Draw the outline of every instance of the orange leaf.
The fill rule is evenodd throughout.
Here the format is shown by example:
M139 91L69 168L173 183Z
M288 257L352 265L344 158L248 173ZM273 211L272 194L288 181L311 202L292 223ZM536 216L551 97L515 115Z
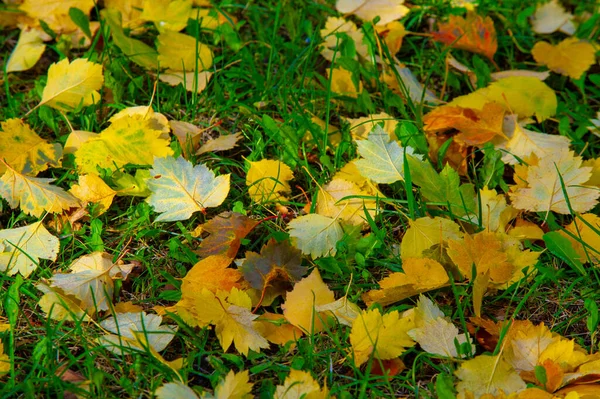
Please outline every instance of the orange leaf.
M197 254L202 257L207 257L213 255L218 255L222 254L234 259L239 249L242 239L260 222L251 219L246 216L233 212L223 212L207 222L203 226L203 230L211 234L204 239L197 250Z
M183 279L181 290L189 292L201 290L205 288L214 293L220 290L228 292L234 287L240 288L239 282L242 278L240 271L236 269L228 268L233 259L222 255L212 255L196 263Z
M495 27L490 17L482 17L473 13L468 13L466 19L460 16L452 15L447 23L441 23L439 26L439 31L433 33L434 39L455 48L469 51L483 55L492 60L498 46Z

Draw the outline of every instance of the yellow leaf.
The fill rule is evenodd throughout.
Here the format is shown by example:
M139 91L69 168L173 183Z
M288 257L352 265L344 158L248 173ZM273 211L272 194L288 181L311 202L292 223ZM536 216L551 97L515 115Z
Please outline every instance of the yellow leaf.
M118 189L117 196L131 196L148 197L151 193L147 186L147 182L151 177L149 170L143 169L137 169L134 176L126 173L116 172L113 175L114 182Z
M207 70L212 66L213 60L213 55L211 49L206 45L200 42L194 37L173 31L167 30L160 33L158 37L158 58L161 68L166 68L173 71L196 72Z
M559 233L567 238L571 243L573 248L579 256L579 260L583 263L587 263L589 259L594 264L600 263L600 233L596 232L600 229L600 217L594 214L588 213L575 218L571 224L566 227L566 230L572 234L570 235L560 230ZM592 227L588 226L589 223Z
M505 338L507 350L505 352L505 358L517 372L528 371L533 371L537 365L541 354L549 345L558 340L558 338L554 338L552 332L546 327L544 323L541 323L536 326L531 321L523 320L511 324L508 334Z
M487 394L497 395L501 393L509 394L518 392L526 388L526 384L512 367L499 355L495 356L487 355L479 355L473 359L463 362L460 367L455 373L461 380L456 386L459 396L469 390L476 397Z
M69 135L65 143L64 154L72 154L76 152L82 145L90 139L99 135L92 132L77 130L73 130Z
M113 309L115 313L139 313L143 311L143 307L138 305L133 304L130 300L126 302L120 302L116 304L114 304Z
M352 76L351 72L343 68L339 67L340 68L329 68L327 71L327 76L331 83L330 88L331 92L344 96L346 96L354 98L358 98L358 96L363 89L362 81L361 83L359 80L358 89L352 80Z
M264 336L268 341L281 346L290 341L297 341L303 334L302 330L286 321L285 316L273 313L265 312L256 320L256 328L262 336Z
M214 395L204 395L200 398L205 399L249 399L254 397L251 392L253 384L249 382L249 374L248 370L236 373L231 370L226 376L225 379L221 380L215 389Z
M274 399L325 399L330 398L327 387L321 389L319 385L308 372L292 369L282 385L277 386L274 396Z
M354 14L359 18L367 22L371 22L375 17L380 17L380 19L377 23L377 25L385 25L393 21L401 18L408 14L410 10L404 5L404 0L337 0L336 4L336 8L340 13L347 14Z
M117 192L112 189L97 175L89 174L91 175L80 175L79 177L78 184L73 185L69 191L77 198L83 202L99 203L98 211L98 215L107 211L112 203L113 199Z
M477 90L470 94L457 97L447 105L452 106L457 106L465 108L483 109L484 105L490 102L494 102L501 105L511 113L515 113L524 118L535 115L538 120L541 121L555 114L557 106L557 99L554 91L538 79L533 77L518 77L508 77L492 83L488 87Z
M56 33L67 33L76 30L76 26L69 16L69 8L78 8L87 15L95 5L94 0L64 0L58 1L36 0L24 0L18 8L27 14L27 16L35 20L42 20Z
M158 315L150 314L143 312L137 313L118 313L114 316L100 322L100 326L112 334L105 334L98 338L98 343L110 351L117 354L121 354L125 348L130 350L146 352L159 352L165 349L174 337L177 330L177 326L162 325L162 317Z
M104 3L105 8L118 10L121 13L122 27L132 29L138 28L143 22L141 17L144 0L105 0Z
M86 106L96 103L100 98L98 91L103 86L104 78L102 72L102 66L81 58L73 60L70 64L66 58L61 61L51 65L48 71L48 78L47 83L43 91L41 101L39 105L46 105L61 111L70 111L81 105Z
M378 34L378 39L382 36L384 42L387 47L390 54L396 54L399 52L402 45L403 39L409 32L407 31L402 23L398 21L393 21L384 25L376 25L375 29Z
M362 190L369 193L372 196L378 196L382 198L386 197L377 189L377 185L372 181L361 174L358 169L355 162L349 162L336 173L333 178L337 178L349 181L354 183Z
M88 174L99 174L97 167L115 170L127 164L144 165L151 165L155 157L164 157L174 153L169 146L169 141L162 138L163 132L154 128L154 121L138 115L120 117L97 136L88 139L75 153L76 163L80 172Z
M57 167L61 166L62 150L60 144L53 144L48 142L37 135L29 126L20 119L12 118L1 123L2 131L0 134L0 157L17 172L34 176L40 172L46 170L48 166ZM6 166L0 162L0 175L6 171Z
M200 399L193 390L186 385L178 381L165 384L158 388L154 393L157 399Z
M9 72L25 71L33 67L41 57L46 47L43 43L42 37L43 33L36 29L23 29L20 35L16 46L11 54L6 66L6 71Z
M595 51L594 46L588 42L580 40L576 38L568 38L556 45L542 41L535 44L531 51L535 61L539 64L545 65L552 71L578 80L595 62Z
M10 372L11 368L11 364L10 359L8 355L4 353L4 347L2 341L0 341L0 376L9 372Z
M162 32L167 30L177 32L185 28L192 8L192 4L190 0L145 0L141 17L143 20L155 22L154 23L158 30Z
M235 287L240 288L240 281L243 277L241 273L238 269L228 268L232 261L232 258L222 255L213 255L203 259L194 265L188 272L182 281L181 290L183 295L188 292L199 291L205 288L216 294L220 290L228 292Z
M321 305L329 304L335 300L333 293L322 280L319 271L315 268L311 274L294 285L293 291L288 292L285 303L282 306L284 316L291 324L299 328L307 334L312 334L324 330L324 322L327 318L326 314L322 315L317 312L316 308Z
M375 217L377 205L375 199L357 198L342 200L344 198L353 196L366 197L370 194L361 190L353 183L339 178L334 178L333 180L321 188L318 192L316 214L333 218L339 218L353 225L366 225L365 208L371 217Z
M393 311L386 314L382 315L378 309L364 311L354 322L350 335L350 340L354 362L357 367L363 364L372 356L376 359L385 360L393 359L399 357L406 349L416 344L408 334L409 331L415 328L414 319L410 316L401 317L398 311Z
M79 203L77 199L59 187L50 185L54 179L30 177L17 172L8 165L4 164L8 168L0 180L0 196L6 200L12 209L20 205L21 210L26 213L36 217L41 216L44 212L55 213L62 213L63 210L78 206Z
M315 307L316 312L323 313L328 312L335 317L340 324L346 325L351 327L355 320L361 313L361 309L354 303L348 301L347 297L343 297L335 301L327 304L321 305Z
M160 74L159 79L164 82L172 86L176 86L181 84L185 87L187 91L199 93L203 92L207 86L213 74L212 72L202 71L197 73L193 72L184 72L168 70Z
M40 221L27 226L11 229L0 230L0 270L10 276L20 272L24 277L28 277L37 267L41 259L56 260L59 250L59 239L49 233Z
M573 24L573 15L565 10L558 0L552 0L543 4L539 4L534 14L531 19L532 29L535 33L542 34L549 34L554 32L560 30L568 34L573 34L575 27Z
M338 220L320 215L316 214L310 214L298 217L288 223L289 233L294 246L301 250L303 254L309 254L314 258L325 256L334 256L337 251L336 245L343 237L344 232Z
M409 220L409 227L406 231L401 242L400 251L402 259L413 258L423 258L423 252L434 245L442 243L450 239L460 239L463 235L458 224L451 220L437 216L433 218L427 217L419 218L415 220Z
M563 370L569 372L575 370L576 367L584 363L588 359L588 354L582 349L575 346L575 340L570 340L560 337L560 339L556 340L548 345L540 354L538 360L538 364L542 363L546 360L550 360L560 365Z
M90 319L89 315L85 312L83 302L71 295L66 294L60 288L52 288L44 283L40 282L36 284L36 288L44 293L39 300L38 304L41 309L46 315L50 319L61 321L65 320L74 322L89 321Z
M215 177L215 173L203 164L194 166L182 157L177 158L167 157L165 158L155 158L153 167L150 171L153 178L148 180L147 184L152 194L145 200L154 208L155 212L162 213L154 221L173 221L189 219L194 212L201 211L206 208L218 206L223 203L229 192L230 186L230 174Z
M438 262L432 259L424 258L419 259L415 258L405 258L402 265L404 273L396 272L391 274L379 282L381 289L367 292L362 298L369 306L374 303L378 303L384 306L391 304L412 296L448 285L449 281L448 274L442 265Z
M235 134L222 135L218 137L207 141L196 151L196 155L200 155L209 152L217 152L229 150L235 147L237 143L242 137L241 133L233 133Z
M398 122L396 119L384 112L381 113L368 115L367 117L355 118L349 118L345 119L350 123L350 132L354 140L363 140L367 139L371 131L380 123L384 132L388 133L388 134L392 140L398 140L395 132Z
M481 203L481 220L482 226L493 232L498 231L504 231L507 224L517 216L517 211L506 203L506 198L504 194L497 194L496 190L485 187L479 191L479 199Z
M594 159L590 159L583 162L583 167L592 167L591 175L588 181L583 184L590 186L594 186L600 188L600 158L596 158Z
M254 202L261 203L271 201L284 201L288 199L282 193L288 193L292 190L288 182L294 177L291 169L281 161L264 159L256 162L249 162L250 166L246 176L246 184L248 187L248 192L251 198Z
M578 156L572 151L563 150L541 158L537 164L526 167L526 186L513 186L509 195L515 208L535 212L548 212L552 211L563 214L571 214L565 195L565 191L573 211L583 213L593 208L597 204L600 193L596 188L583 185L590 179L592 167L582 167L582 158Z
M130 117L139 116L143 120L149 122L148 126L152 129L161 131L161 135L160 138L167 140L169 139L170 127L169 121L167 119L163 114L155 112L151 106L134 106L125 108L112 116L109 120L110 123L114 123L122 118L126 120Z
M321 29L320 34L324 41L321 48L321 55L329 61L333 60L335 53L339 54L339 49L336 47L341 43L336 35L339 33L344 33L353 41L358 55L364 58L368 57L368 46L363 34L352 21L347 21L346 19L337 17L329 17L326 21L323 29Z

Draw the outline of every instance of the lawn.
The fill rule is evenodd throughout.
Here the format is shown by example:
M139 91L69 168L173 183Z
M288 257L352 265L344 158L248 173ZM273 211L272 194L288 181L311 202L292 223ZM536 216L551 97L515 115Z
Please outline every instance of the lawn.
M0 127L0 398L330 398L600 398L600 354L598 344L600 285L600 7L592 1L346 0L266 0L245 2L198 0L70 0L66 1L6 0L0 5L2 84Z

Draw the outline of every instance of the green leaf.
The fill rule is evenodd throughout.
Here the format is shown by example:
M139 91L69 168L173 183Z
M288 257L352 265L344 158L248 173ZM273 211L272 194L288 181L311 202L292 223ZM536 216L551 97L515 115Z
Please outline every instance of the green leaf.
M89 19L87 15L81 10L77 8L71 7L69 10L69 15L71 19L83 32L88 38L92 39L92 34L90 28Z
M438 399L456 399L453 381L451 376L444 374L439 374L436 379L435 385L435 389Z
M579 256L573 248L571 242L566 237L555 231L544 234L543 238L547 248L551 253L561 259L578 272L583 275L588 275L580 260Z

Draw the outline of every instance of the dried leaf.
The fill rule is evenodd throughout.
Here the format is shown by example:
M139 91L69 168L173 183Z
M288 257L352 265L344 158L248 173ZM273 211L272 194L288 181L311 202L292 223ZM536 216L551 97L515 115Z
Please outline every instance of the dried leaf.
M235 147L237 143L242 137L241 133L233 133L235 134L222 135L217 138L208 140L196 151L196 155L200 155L204 153L211 152L216 152L229 150Z
M510 394L526 389L526 385L513 368L499 355L494 356L488 355L480 355L472 359L463 362L460 367L455 373L461 380L456 387L460 395L469 392L479 397L482 395L489 394L497 395L501 393Z
M210 235L201 242L197 251L199 256L204 257L222 254L234 259L241 245L241 240L253 229L258 225L259 221L251 219L244 215L233 212L223 212L202 225L202 229Z
M138 313L119 313L101 322L100 326L112 333L101 336L98 340L99 344L103 346L110 351L117 354L121 354L125 348L132 350L145 352L148 351L159 352L165 349L174 337L178 326L161 325L162 321L162 317L157 315L140 312Z
M489 16L483 17L470 11L465 18L455 15L451 15L447 23L440 23L438 31L433 34L434 40L444 43L452 47L469 51L483 55L492 60L498 46L496 32L493 21Z
M273 399L325 399L329 398L327 386L321 389L319 385L308 372L292 369L282 385L277 386Z
M41 259L56 260L59 250L59 239L49 233L40 221L29 225L17 228L0 230L0 270L10 276L20 273L22 276L27 277L36 269Z
M377 17L380 18L376 25L385 25L393 21L401 18L408 14L410 10L404 5L404 0L336 0L336 8L340 13L347 14L354 14L359 18L367 22L370 22Z
M222 255L213 255L201 260L190 269L182 281L181 290L186 292L199 291L206 289L216 294L219 290L230 292L233 287L241 288L240 281L242 278L242 274L238 269L228 268L233 259Z
M460 239L463 235L458 224L451 220L437 216L433 218L425 217L408 221L409 227L406 231L402 239L400 250L401 256L403 259L424 257L423 252L435 245L446 241L450 239Z

